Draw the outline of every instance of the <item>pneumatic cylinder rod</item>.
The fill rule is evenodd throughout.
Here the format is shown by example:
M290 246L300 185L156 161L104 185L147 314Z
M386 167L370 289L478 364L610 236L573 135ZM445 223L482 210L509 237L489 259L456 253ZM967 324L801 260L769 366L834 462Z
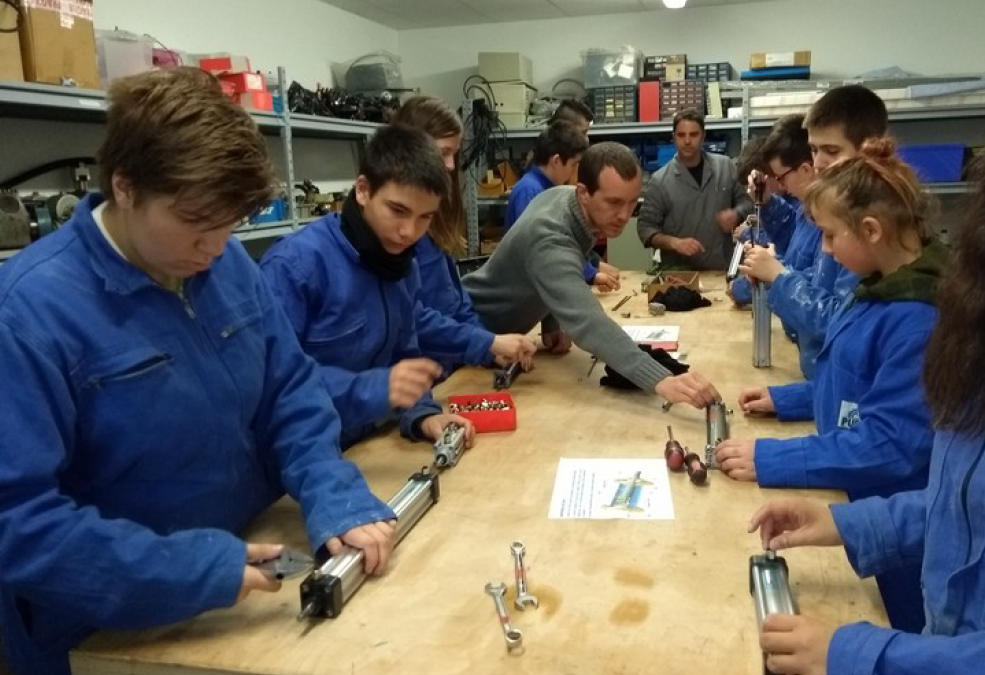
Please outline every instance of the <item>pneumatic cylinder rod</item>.
M312 572L302 583L300 589L302 610L296 618L300 621L309 618L334 618L340 614L344 605L361 585L367 576L363 568L364 553L358 549L346 548L343 552L331 558ZM407 533L439 498L438 474L425 468L412 476L407 483L388 503L397 518L394 545L398 544Z

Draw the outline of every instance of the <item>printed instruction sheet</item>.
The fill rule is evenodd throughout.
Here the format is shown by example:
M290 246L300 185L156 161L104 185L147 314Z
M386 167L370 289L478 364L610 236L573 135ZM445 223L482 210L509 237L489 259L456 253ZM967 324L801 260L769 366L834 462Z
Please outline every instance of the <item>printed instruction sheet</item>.
M678 350L680 326L629 325L622 327L629 337L638 344L646 344L664 349L669 352Z
M550 519L655 519L674 520L674 509L665 461L661 459L582 459L560 458L549 513Z

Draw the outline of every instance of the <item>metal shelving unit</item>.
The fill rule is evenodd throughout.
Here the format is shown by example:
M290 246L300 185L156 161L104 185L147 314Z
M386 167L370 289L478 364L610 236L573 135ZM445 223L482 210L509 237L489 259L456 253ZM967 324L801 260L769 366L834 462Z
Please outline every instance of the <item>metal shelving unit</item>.
M48 120L64 122L105 123L107 105L104 91L26 83L0 82L0 118L7 117ZM363 142L381 125L374 123L291 113L285 108L284 112L249 111L261 132L277 135L281 137L287 175L285 177L289 195L295 182L293 151L294 136ZM282 221L247 225L233 232L242 241L284 236L314 219L299 219L293 200L288 198L289 218ZM286 75L283 68L278 68L278 85L282 101L286 101ZM12 257L19 249L0 250L0 263Z
M780 115L752 116L751 99L754 94L782 91L825 91L836 86L861 83L874 88L901 85L890 81L875 81L848 80L844 81L788 81L766 82L734 81L721 83L721 91L723 99L740 100L743 108L743 117L739 119L706 118L705 131L739 131L742 145L748 141L751 129L768 129L779 119ZM920 109L889 109L890 124L985 117L985 105L948 106L928 107ZM594 124L589 131L589 137L638 136L656 134L672 134L672 123L667 121L655 123ZM973 190L969 183L955 182L951 183L927 183L924 188L931 194L944 196L968 194ZM479 197L466 205L469 222L478 222L476 210L480 206L506 205L507 197ZM534 139L542 132L543 127L506 130L506 138L510 140ZM934 82L933 78L910 83Z

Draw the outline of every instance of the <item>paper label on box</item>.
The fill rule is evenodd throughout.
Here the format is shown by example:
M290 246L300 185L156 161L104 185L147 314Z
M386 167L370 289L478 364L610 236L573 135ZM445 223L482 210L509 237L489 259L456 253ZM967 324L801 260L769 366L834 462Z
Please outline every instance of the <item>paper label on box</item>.
M622 78L627 80L635 78L635 64L630 63L630 64L623 62L620 66L618 70L618 77Z
M62 26L69 28L74 24L74 19L86 20L91 22L93 18L93 6L91 0L22 0L23 9L38 9L59 12ZM65 22L71 22L68 26Z
M782 53L765 53L765 63L767 68L768 67L793 66L795 62L795 52L786 52Z

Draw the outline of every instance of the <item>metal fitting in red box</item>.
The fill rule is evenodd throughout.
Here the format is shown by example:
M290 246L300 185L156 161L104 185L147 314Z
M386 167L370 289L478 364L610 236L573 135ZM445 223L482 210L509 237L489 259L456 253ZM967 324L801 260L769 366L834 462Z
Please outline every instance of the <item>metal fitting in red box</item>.
M492 393L452 396L448 397L449 412L453 413L472 421L477 432L489 432L510 431L516 429L517 424L516 415L516 409L512 398L509 393L499 392ZM490 406L490 409L480 409L484 403ZM505 404L506 408L494 409Z

